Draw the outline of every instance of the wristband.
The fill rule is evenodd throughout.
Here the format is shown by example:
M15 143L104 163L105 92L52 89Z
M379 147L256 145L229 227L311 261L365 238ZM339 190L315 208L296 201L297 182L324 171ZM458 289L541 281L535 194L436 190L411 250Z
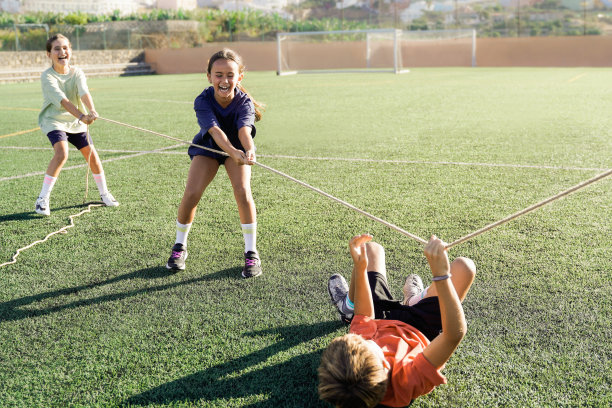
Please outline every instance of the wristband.
M84 114L82 112L78 119L79 124L80 123L82 118L83 118Z
M445 280L450 278L452 276L449 274L441 276L434 276L432 279L432 281L440 281Z

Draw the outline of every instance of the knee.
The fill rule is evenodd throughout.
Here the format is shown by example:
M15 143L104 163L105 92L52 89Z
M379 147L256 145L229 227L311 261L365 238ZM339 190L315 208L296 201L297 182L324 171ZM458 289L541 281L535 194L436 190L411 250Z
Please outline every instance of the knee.
M468 278L470 281L474 279L476 274L476 266L473 260L469 258L465 257L457 257L453 262L452 269Z
M245 186L237 186L235 187L234 188L234 195L237 202L241 203L245 203L245 204L250 202L253 201L253 200L250 188L249 188Z
M187 187L184 192L183 199L184 202L197 204L202 196L203 192L198 191L195 189Z
M66 162L68 157L68 152L67 150L59 149L57 150L56 150L54 154L54 158L56 161L57 162L62 164Z
M366 242L366 248L369 267L368 265L369 270L374 270L381 273L384 273L385 255L385 251L383 246L375 242Z

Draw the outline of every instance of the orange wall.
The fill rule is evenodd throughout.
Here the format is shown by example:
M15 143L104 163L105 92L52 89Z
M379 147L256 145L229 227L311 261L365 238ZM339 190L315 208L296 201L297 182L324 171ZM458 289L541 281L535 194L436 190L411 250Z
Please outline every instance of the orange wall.
M612 36L588 36L580 37L477 38L476 64L481 67L496 67L507 66L564 67L581 66L608 67L612 66ZM243 58L249 71L277 70L276 42L233 42L231 43L214 43L200 48L184 49L145 49L145 61L151 64L158 74L183 73L203 73L208 59L213 53L224 47L229 47L237 51ZM341 44L332 42L324 44L293 43L291 67L295 69L354 68L365 67L364 45L360 43ZM416 42L404 44L402 48L403 67L471 66L471 41L464 39L459 40L442 40L433 42ZM372 59L374 66L390 66L392 57L389 50L378 49L373 52Z

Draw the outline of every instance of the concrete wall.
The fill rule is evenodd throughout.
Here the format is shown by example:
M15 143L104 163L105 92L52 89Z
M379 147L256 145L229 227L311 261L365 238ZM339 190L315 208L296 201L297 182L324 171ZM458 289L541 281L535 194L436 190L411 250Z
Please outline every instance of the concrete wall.
M108 64L144 61L144 54L143 50L109 50L105 51L99 50L90 50L88 51L74 51L71 61L76 65L91 65ZM47 68L50 64L50 60L47 56L45 50L41 51L0 52L0 66L2 71L10 71L24 69L34 69L42 67Z
M550 67L592 66L597 67L612 67L612 36L588 36L581 37L482 38L477 40L477 65L481 67L521 66ZM154 49L140 50L74 51L73 62L78 65L91 65L146 61L160 74L181 73L203 73L209 56L223 47L229 47L241 54L249 71L267 70L275 71L277 67L276 42L233 42L229 43L216 43L193 49ZM295 43L291 58L291 66L297 69L310 69L347 67L360 68L365 67L365 46L359 43L348 44L330 43L313 45ZM402 47L403 67L471 66L471 40L462 39L449 41L413 42ZM44 51L25 52L0 52L0 65L5 71L46 67L50 64ZM392 66L390 50L378 49L373 51L371 58L371 67Z
M587 36L580 37L481 38L477 40L476 62L479 67L524 66L547 67L568 67L579 66L612 67L612 36ZM200 48L190 49L145 49L145 61L151 64L159 74L180 73L203 73L208 59L213 53L226 46L236 50L243 58L249 71L277 70L276 46L275 42L235 42L231 43L217 43ZM309 44L297 43L292 45L291 68L298 69L336 68L341 67L360 68L365 67L365 46L359 43L344 44L332 43L322 44ZM467 39L410 43L402 46L403 67L471 66L471 41ZM391 66L391 53L387 50L378 49L374 51L371 59L372 67Z

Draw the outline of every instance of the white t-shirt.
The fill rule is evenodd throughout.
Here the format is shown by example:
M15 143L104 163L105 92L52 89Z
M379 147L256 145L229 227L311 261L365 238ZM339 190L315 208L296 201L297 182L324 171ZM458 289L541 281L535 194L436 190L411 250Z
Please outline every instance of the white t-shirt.
M89 93L84 73L79 67L70 67L69 74L60 74L50 67L41 74L41 82L43 97L43 103L38 122L41 129L45 135L54 130L60 130L70 133L79 133L87 131L87 126L81 122L65 109L61 106L61 102L64 98L69 100L82 112L87 112L80 98Z

